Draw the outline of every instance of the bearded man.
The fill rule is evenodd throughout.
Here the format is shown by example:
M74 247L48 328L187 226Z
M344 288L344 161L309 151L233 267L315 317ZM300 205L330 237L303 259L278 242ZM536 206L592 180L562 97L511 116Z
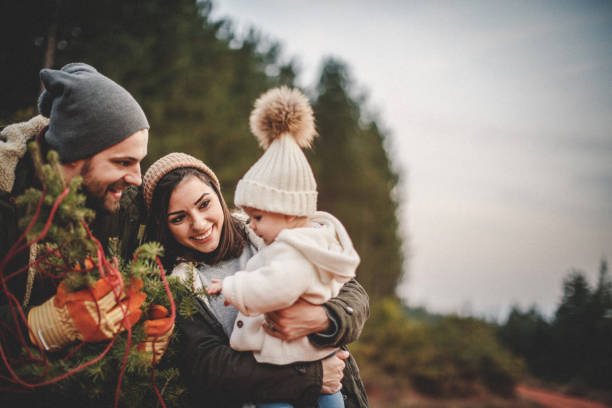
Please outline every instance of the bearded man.
M23 233L18 226L18 220L24 216L24 209L15 205L15 199L30 187L41 188L27 145L32 139L38 144L44 158L50 149L58 152L64 179L67 183L77 176L83 177L82 190L87 198L87 206L95 210L96 216L90 227L94 236L106 247L109 237L118 237L124 244L120 254L127 259L137 243L138 220L132 220L130 214L140 214L140 210L131 210L137 203L134 198L140 197L135 188L141 185L141 162L147 153L149 123L143 110L128 91L89 65L82 63L71 63L59 70L43 69L39 74L45 88L38 101L39 115L28 121L0 128L0 260L4 257ZM127 320L123 321L124 313L115 313L120 308L109 284L101 279L90 289L70 294L57 288L57 282L32 268L8 278L14 272L32 263L36 252L31 248L20 253L5 266L2 278L11 294L15 296L27 317L28 328L23 320L14 321L16 303L4 290L0 291L0 345L4 356L14 357L19 355L21 343L16 340L15 329L19 326L31 344L50 352L59 350L76 341L94 342L107 340L139 319L145 295L140 289L132 287L129 295L125 291L121 296L130 298ZM96 310L96 316L78 316L61 303L70 298L83 310ZM4 378L11 383L7 362L3 358L0 362L0 389ZM0 405L19 400L18 395L3 392L0 398ZM100 322L91 327L91 320Z

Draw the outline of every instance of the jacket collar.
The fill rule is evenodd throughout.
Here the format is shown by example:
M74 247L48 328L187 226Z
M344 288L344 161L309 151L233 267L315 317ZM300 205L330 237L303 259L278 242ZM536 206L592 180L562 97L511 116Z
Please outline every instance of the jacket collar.
M7 126L0 131L0 190L9 193L12 191L16 176L15 170L19 161L25 154L27 150L27 143L37 135L44 127L48 125L49 119L39 115L27 121Z

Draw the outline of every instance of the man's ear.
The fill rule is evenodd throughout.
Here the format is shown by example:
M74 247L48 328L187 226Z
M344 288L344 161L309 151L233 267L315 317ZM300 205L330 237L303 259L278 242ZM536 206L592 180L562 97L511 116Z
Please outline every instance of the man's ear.
M85 159L82 159L72 162L60 164L63 170L66 183L69 183L72 179L74 177L81 174L81 171L85 162Z

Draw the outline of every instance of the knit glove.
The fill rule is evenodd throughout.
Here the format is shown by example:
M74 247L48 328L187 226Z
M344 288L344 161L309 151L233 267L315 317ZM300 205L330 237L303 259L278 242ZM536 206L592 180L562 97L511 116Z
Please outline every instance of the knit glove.
M145 341L138 344L138 350L148 352L153 364L157 363L161 358L167 349L169 343L174 329L174 320L170 317L168 317L168 311L163 305L152 305L149 315L153 318L150 320L146 320L144 323L146 337Z
M97 342L111 339L118 333L126 328L132 327L140 318L142 312L140 307L147 297L141 290L144 282L139 278L132 279L130 286L124 289L121 284L114 289L108 279L98 279L90 288L70 293L66 289L63 282L59 285L56 295L41 305L31 309L28 315L28 323L31 329L30 334L30 339L33 343L41 345L47 350L54 351L76 340L81 340L87 342Z

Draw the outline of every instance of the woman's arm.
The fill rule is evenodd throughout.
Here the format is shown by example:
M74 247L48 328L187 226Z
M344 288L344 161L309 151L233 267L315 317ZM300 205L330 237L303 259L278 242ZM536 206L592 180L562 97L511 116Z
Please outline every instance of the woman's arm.
M181 374L187 381L196 399L211 402L211 406L226 406L248 402L289 401L298 406L315 404L323 385L323 373L321 362L306 363L278 366L257 363L251 352L238 352L230 349L227 338L218 324L200 303L200 312L192 319L180 319L178 324L182 338L180 365Z
M266 321L273 324L265 327L267 332L286 341L290 341L307 335L313 344L323 347L339 347L350 343L358 339L369 314L369 297L361 285L354 279L344 285L337 297L331 299L323 305L319 306L299 301L294 305L288 308L266 314Z

